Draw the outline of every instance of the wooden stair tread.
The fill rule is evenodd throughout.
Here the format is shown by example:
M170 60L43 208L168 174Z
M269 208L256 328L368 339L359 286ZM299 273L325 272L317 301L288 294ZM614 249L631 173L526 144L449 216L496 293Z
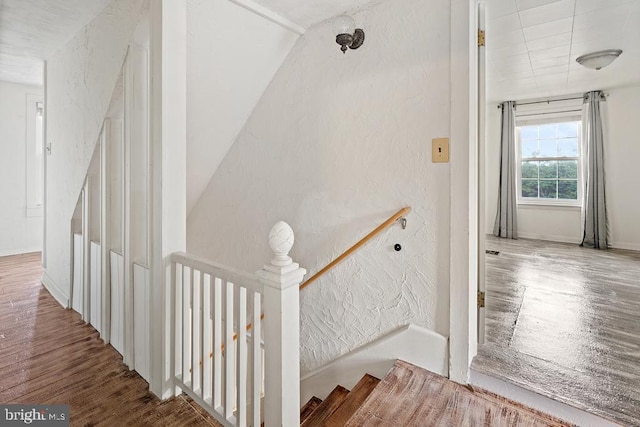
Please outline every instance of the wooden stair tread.
M446 378L405 362L398 360L389 372L345 425L354 427L375 425L384 426L453 426L476 425L505 425L534 427L553 426L568 426L572 425L543 414L537 413L525 407L518 408L508 401L503 404L495 399L490 399Z
M337 410L349 393L349 390L343 387L338 385L326 398L301 425L305 427L317 427L322 426L327 419Z
M314 395L302 408L300 414L300 424L304 423L322 402L323 401Z
M349 393L342 403L337 409L325 422L322 426L329 427L343 427L346 423L362 404L376 387L381 380L366 373Z

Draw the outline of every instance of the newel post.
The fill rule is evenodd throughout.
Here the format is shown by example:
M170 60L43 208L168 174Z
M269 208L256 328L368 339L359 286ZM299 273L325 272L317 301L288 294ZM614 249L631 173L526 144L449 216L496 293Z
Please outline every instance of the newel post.
M300 399L299 286L306 272L288 256L294 242L294 232L287 223L280 221L274 225L269 234L269 244L275 255L268 265L256 273L264 285L264 318L263 322L265 355L265 386L264 409L266 427L291 427L300 425Z

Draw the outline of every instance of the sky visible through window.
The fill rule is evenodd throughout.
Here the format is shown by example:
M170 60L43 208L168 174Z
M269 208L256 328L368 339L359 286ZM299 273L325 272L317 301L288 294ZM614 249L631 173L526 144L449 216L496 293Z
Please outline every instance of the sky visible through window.
M521 198L529 200L578 200L578 167L579 155L578 136L580 121L524 126L519 127L520 143L520 184Z

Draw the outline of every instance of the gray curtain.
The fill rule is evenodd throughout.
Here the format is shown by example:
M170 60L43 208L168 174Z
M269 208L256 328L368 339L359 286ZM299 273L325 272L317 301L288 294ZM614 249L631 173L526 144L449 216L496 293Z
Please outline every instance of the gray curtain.
M494 227L493 234L498 237L517 239L516 193L516 165L515 122L515 101L502 102L502 122L501 145L500 175L497 213Z
M598 249L608 249L607 231L608 233L605 192L604 149L604 137L600 102L607 100L601 91L593 91L585 94L584 99L583 119L584 175L585 180L582 211L582 239L581 246L586 246Z

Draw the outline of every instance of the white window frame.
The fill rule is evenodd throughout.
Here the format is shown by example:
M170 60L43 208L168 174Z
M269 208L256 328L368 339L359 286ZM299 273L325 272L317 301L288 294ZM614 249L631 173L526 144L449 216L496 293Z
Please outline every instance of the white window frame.
M516 179L517 205L542 206L582 207L583 168L582 125L582 118L580 115L570 114L566 115L560 114L554 114L553 116L545 119L537 119L533 120L521 119L516 119L516 136L515 140L516 146ZM522 197L521 187L522 187L521 171L522 159L522 150L521 127L526 126L535 126L558 123L574 122L579 121L577 136L578 144L578 157L554 157L532 158L526 158L526 160L551 161L564 160L577 160L578 165L577 170L577 200L565 199L556 199L530 198Z
M42 96L33 94L26 94L26 130L25 134L26 158L26 192L27 198L26 217L43 217L44 192L44 126L43 121L40 133L37 132L38 109L42 112L40 119L44 121L44 104Z

